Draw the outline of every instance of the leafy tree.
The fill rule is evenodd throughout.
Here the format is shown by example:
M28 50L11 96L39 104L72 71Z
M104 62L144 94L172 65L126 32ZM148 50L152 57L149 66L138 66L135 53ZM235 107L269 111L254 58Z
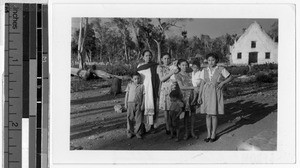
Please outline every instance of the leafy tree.
M268 31L268 35L273 39L274 39L275 42L278 42L278 20L276 21L272 24L271 29L272 30Z

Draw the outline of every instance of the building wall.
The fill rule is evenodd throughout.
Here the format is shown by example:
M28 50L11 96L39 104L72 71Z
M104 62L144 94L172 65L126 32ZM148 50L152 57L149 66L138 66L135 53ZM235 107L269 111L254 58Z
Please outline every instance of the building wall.
M245 32L245 34L241 36L239 40L232 46L230 47L231 53L231 64L248 64L249 60L249 53L252 52L258 52L257 60L257 64L272 63L277 63L277 51L278 51L276 43L272 41L272 39L262 31L260 27L257 23L253 23ZM251 41L256 41L256 46L255 48L251 48ZM270 59L265 59L265 54L266 52L270 52ZM237 53L238 53L240 52L242 53L242 57L241 59L237 59Z

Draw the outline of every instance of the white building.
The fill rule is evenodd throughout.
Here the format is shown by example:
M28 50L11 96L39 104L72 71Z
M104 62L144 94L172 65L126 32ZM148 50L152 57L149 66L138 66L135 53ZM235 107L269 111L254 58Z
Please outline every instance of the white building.
M230 47L230 64L236 65L243 64L255 64L274 63L278 63L277 59L278 55L277 56L278 48L278 44L271 39L271 38L262 28L257 22L255 22L250 25L235 43L231 46Z

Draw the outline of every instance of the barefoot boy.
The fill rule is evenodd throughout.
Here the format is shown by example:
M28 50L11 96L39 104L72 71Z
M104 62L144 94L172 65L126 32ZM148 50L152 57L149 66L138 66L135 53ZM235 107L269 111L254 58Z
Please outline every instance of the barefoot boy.
M127 85L125 99L125 107L127 110L127 138L131 138L135 135L138 139L142 139L142 131L141 133L142 128L142 124L143 112L142 114L143 106L143 99L144 89L142 84L141 83L141 78L140 74L137 72L132 75L131 79L132 81Z

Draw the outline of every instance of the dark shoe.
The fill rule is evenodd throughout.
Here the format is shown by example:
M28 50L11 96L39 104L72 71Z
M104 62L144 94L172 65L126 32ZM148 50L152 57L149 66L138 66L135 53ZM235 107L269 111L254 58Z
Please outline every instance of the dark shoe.
M204 141L206 142L210 142L211 138L205 138Z
M208 141L210 142L211 142L211 143L216 141L218 139L216 138L212 138Z
M170 135L171 132L168 130L166 130L166 134L169 135Z

